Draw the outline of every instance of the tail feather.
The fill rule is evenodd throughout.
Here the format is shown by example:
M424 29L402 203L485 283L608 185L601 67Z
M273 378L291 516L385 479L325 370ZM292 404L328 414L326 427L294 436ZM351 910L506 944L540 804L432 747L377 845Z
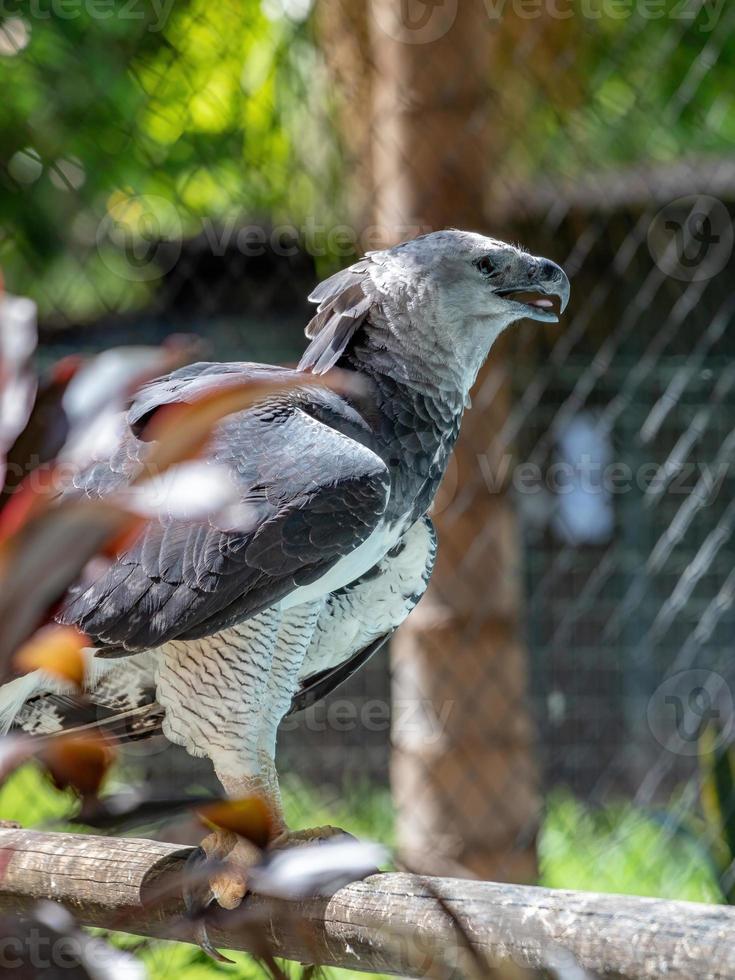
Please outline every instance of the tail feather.
M52 694L63 694L74 689L69 684L65 684L44 671L37 670L11 681L0 687L0 735L5 735L12 727L18 723L28 703L37 698Z
M42 671L29 673L0 687L0 736L15 728L37 735L96 730L125 741L147 737L160 731L162 712L155 700L154 661L150 654L141 654L121 660L106 660L96 657L94 649L85 651L85 683L83 692L61 679Z

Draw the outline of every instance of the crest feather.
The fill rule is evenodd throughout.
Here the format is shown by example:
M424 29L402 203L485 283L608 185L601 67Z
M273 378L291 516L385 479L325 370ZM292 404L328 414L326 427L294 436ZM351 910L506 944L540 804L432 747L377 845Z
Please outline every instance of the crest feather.
M373 301L364 291L363 286L370 261L363 260L334 275L317 286L308 299L318 305L317 312L306 328L306 335L311 341L298 366L299 370L320 374L326 373L338 362L356 332L368 317Z

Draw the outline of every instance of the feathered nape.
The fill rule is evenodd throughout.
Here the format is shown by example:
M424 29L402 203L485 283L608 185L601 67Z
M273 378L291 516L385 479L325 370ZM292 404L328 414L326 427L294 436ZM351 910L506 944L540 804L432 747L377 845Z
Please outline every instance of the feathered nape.
M330 370L340 359L357 331L367 318L374 300L365 293L363 286L370 260L363 260L329 278L319 285L309 297L310 301L319 304L317 313L308 325L305 332L311 341L298 366L300 371L309 371L314 374L323 374Z

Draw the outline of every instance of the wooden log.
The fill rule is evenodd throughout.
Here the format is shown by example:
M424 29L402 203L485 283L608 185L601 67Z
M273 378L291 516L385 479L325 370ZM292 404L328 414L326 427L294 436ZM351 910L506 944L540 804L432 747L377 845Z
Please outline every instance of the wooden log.
M453 879L431 879L405 874L381 874L343 888L329 899L289 902L250 897L240 911L217 914L208 931L218 947L262 953L265 936L273 953L287 959L345 967L366 972L390 972L408 976L466 975L466 947L447 908L457 916L477 953L494 963L509 959L522 968L545 968L574 963L597 976L646 980L665 976L669 980L720 980L735 977L735 908ZM70 909L80 923L147 936L194 941L194 928L184 917L179 875L186 853L173 845L153 841L4 829L0 831L0 911L27 911L39 898L54 899Z

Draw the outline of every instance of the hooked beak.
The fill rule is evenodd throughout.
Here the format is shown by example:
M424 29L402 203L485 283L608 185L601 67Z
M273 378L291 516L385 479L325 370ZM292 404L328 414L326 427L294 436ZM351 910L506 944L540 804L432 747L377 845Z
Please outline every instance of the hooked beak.
M496 290L497 295L507 298L512 307L517 307L518 318L528 318L545 322L557 322L568 304L570 293L570 283L563 269L555 263L545 258L532 258L529 264L528 273L517 286ZM558 309L554 301L548 297L556 297L558 301Z

